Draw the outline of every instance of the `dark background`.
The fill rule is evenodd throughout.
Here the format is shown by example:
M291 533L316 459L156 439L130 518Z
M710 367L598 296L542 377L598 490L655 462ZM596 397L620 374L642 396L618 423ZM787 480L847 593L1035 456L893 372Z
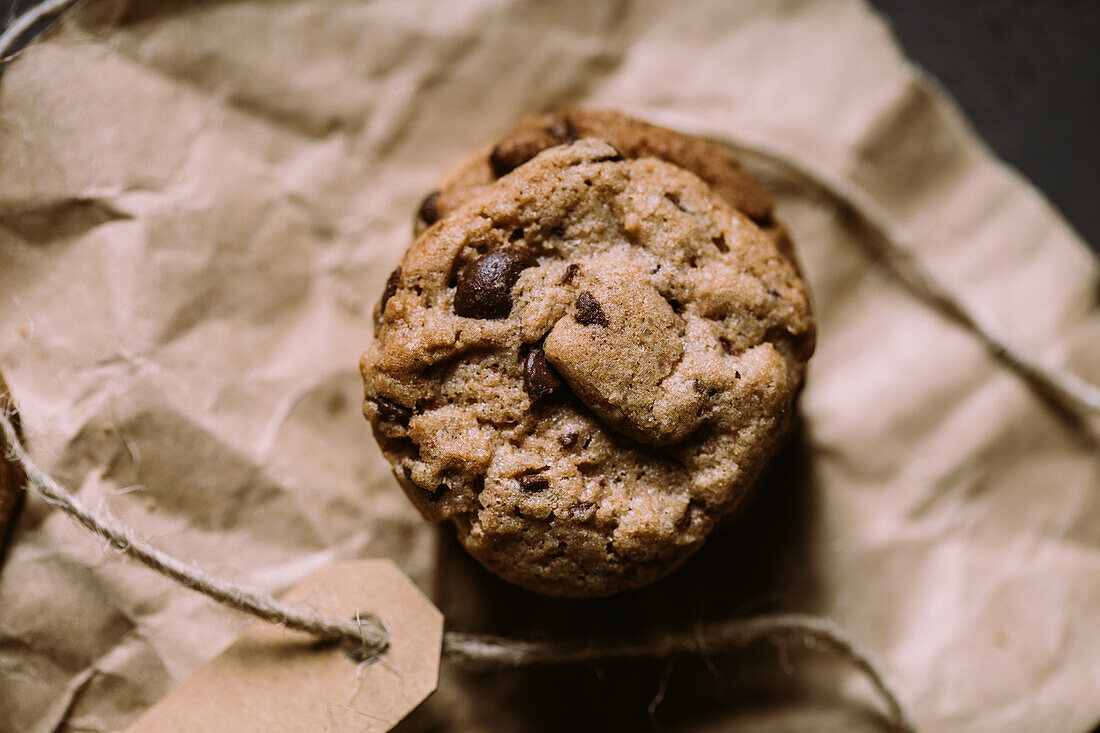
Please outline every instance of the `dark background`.
M1100 83L1100 0L870 0L872 6L885 16L908 56L941 82L955 99L993 150L1038 186L1096 251L1100 252L1100 207L1096 201L1100 186L1100 136L1097 118ZM33 5L37 0L0 0L0 22L5 26L15 10Z
M1095 250L1100 252L1100 125L1097 120L1100 95L1100 3L1096 0L871 0L871 4L885 16L909 58L937 78L955 99L992 149L1040 188Z

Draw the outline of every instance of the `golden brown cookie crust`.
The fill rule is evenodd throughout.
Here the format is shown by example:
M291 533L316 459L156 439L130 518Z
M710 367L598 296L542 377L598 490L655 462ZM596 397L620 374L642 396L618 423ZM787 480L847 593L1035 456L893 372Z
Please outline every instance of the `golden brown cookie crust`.
M404 491L428 520L453 522L465 547L491 571L530 589L553 595L597 596L644 585L669 572L700 546L717 521L735 507L779 441L789 417L815 337L809 301L795 267L749 218L734 209L693 173L651 157L625 161L616 148L595 139L549 148L459 206L416 239L385 289L376 341L363 356L364 412Z
M532 114L524 118L496 144L469 157L452 170L438 190L431 193L424 199L415 220L414 232L418 234L503 175L547 148L572 142L581 138L597 138L609 142L627 159L654 157L693 172L709 185L715 193L736 209L751 219L774 240L784 255L795 261L793 248L784 228L774 220L772 201L725 151L708 141L644 122L615 111L564 108Z

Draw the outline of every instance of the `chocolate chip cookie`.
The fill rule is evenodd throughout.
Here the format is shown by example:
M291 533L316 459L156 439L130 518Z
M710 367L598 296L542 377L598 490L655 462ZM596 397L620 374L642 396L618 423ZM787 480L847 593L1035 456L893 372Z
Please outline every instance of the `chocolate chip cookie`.
M566 596L600 596L647 584L672 570L701 545L717 521L736 506L784 433L814 342L814 326L806 291L794 266L754 222L692 172L653 157L628 159L606 141L583 139L550 147L478 191L417 237L388 281L380 303L376 339L360 362L365 385L364 413L407 495L428 520L453 522L462 543L483 565L506 579L541 593Z
M694 173L707 183L717 195L756 223L777 245L783 254L797 264L792 245L785 229L774 220L772 203L751 178L742 171L735 160L719 147L705 140L653 125L611 110L558 109L530 115L523 119L495 145L474 155L459 165L438 189L428 194L422 202L415 219L414 232L419 233L490 184L547 148L573 142L583 137L599 138L611 144L627 159L652 157L664 160Z

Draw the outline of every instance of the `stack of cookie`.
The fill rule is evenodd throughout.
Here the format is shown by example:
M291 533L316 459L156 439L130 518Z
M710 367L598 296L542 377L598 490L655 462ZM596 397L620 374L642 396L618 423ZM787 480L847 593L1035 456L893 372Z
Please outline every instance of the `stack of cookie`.
M735 508L783 437L814 345L814 320L789 239L773 218L771 202L728 156L712 144L612 112L564 110L530 116L490 150L475 155L424 200L417 218L415 239L387 283L375 313L375 341L363 356L364 412L408 497L428 520L452 522L464 547L486 567L509 581L552 596L599 596L645 585L670 572L702 544L717 522Z

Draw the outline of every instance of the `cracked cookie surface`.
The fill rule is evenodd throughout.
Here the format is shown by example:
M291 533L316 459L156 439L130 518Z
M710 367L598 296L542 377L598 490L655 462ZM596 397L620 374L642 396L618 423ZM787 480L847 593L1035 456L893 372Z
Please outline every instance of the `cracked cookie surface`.
M754 221L778 247L781 253L797 265L793 246L785 229L774 219L772 202L729 154L709 141L650 124L612 110L564 108L527 115L494 145L469 157L452 170L438 190L433 191L424 198L415 219L414 230L417 234L483 190L494 181L548 148L573 142L581 138L597 138L612 144L627 159L656 158L693 172L709 185L714 192L731 206Z
M814 327L806 292L793 264L757 226L691 172L654 158L626 159L606 142L585 139L547 149L474 195L416 238L389 282L377 312L376 339L362 358L366 416L401 485L423 515L433 521L452 521L466 550L499 576L539 592L570 596L604 595L646 584L669 572L700 546L714 524L737 504L783 435L813 345Z

